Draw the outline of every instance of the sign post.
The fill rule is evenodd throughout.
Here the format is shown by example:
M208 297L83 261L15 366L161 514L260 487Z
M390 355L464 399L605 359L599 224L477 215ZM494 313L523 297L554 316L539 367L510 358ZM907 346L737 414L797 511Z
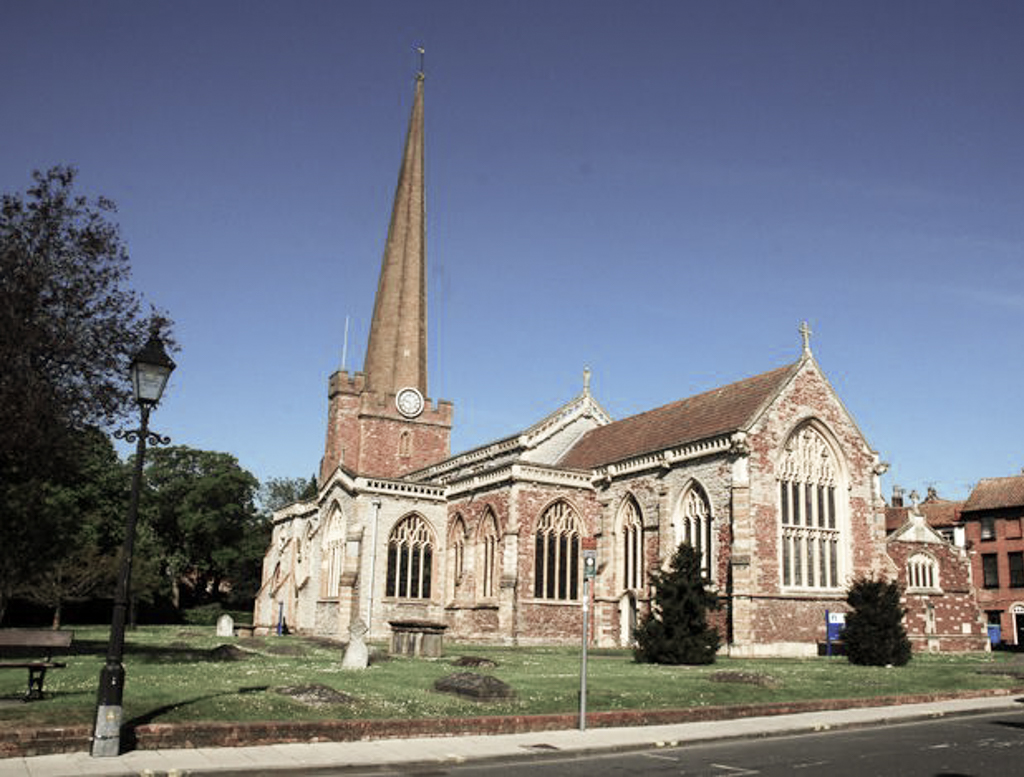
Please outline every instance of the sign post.
M589 610L590 588L592 581L596 578L597 558L596 539L587 539L582 541L582 551L584 570L582 606L582 642L579 708L579 730L586 731L587 668L589 627Z

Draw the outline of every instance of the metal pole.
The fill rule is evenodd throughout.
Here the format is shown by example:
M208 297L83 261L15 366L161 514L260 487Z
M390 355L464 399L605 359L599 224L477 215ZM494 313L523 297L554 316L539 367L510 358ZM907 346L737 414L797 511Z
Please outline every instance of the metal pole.
M127 610L140 491L148 431L149 405L141 404L141 424L138 436L126 529L122 553L122 563L116 588L106 663L101 670L91 752L92 757L116 756L120 754L120 737L123 714L123 692L125 673L122 661L124 649L125 629L125 618Z
M579 731L586 731L587 672L588 646L589 618L589 589L590 583L589 578L584 578L584 585L582 609L583 614L581 671L580 682L579 717Z

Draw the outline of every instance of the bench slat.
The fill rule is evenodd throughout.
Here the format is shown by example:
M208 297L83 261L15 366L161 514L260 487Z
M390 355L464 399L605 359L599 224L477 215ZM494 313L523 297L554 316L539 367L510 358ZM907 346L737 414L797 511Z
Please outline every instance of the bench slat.
M73 632L64 630L36 629L0 629L0 646L11 647L69 647L73 639Z

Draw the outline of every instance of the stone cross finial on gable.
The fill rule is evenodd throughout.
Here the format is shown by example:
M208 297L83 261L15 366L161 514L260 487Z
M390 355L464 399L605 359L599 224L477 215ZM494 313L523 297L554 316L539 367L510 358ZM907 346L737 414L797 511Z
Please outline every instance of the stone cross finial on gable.
M919 495L917 491L913 489L909 496L913 506L915 509L918 507L919 499Z
M810 339L812 332L807 321L803 321L800 325L799 329L802 339L802 346L804 354L810 354L811 350L810 345Z
M584 394L589 396L590 392L590 384L591 372L588 366L584 368L583 378L584 382L583 389Z

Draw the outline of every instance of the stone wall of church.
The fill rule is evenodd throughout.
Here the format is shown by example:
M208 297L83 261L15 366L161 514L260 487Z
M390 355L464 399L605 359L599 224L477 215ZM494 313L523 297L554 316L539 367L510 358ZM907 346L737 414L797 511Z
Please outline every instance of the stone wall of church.
M379 477L396 477L443 460L449 455L453 408L451 402L441 401L433 405L428 399L421 414L410 420L397 411L394 394L378 394L366 390L366 376L360 372L350 375L344 370L332 374L329 383L328 422L324 456L321 462L320 482L325 483L340 464L351 472Z
M502 628L502 623L511 623L512 593L515 589L514 564L511 569L504 569L505 548L514 540L507 537L509 530L509 509L510 493L506 487L482 493L473 493L451 501L448 506L448 521L447 532L451 546L455 524L460 518L466 528L462 575L456 573L454 554L449 550L446 566L446 599L445 618L450 634L464 640L498 643L512 641L512 635L509 628ZM484 596L481 539L482 521L491 514L496 518L498 539L496 576L492 596Z
M517 593L511 626L514 639L520 644L572 644L580 639L582 620L580 601L554 601L535 596L535 540L538 522L546 509L558 500L563 500L571 506L580 522L583 537L592 537L600 520L600 506L590 490L535 484L518 484L514 487L510 507L515 523L518 527L517 540L519 547L516 575Z
M884 551L884 518L875 469L878 460L812 360L807 360L787 387L750 431L748 438L750 482L751 532L754 544L747 583L736 587L735 595L747 597L744 619L733 624L738 638L732 650L738 654L778 653L813 654L825 633L825 610L844 609L845 587L857 575L876 573L888 568ZM844 500L840 512L842 530L840 584L831 589L783 588L780 545L779 479L784 447L795 431L808 422L814 424L839 458Z
M679 520L683 500L690 489L696 487L707 496L712 520L712 587L722 595L723 610L716 618L720 622L723 639L727 638L728 607L727 588L731 539L730 463L724 455L715 455L684 462L668 471L646 472L612 481L599 490L597 498L601 511L598 533L598 563L600 571L596 586L595 607L595 638L599 646L627 646L631 639L631 622L649 613L652 590L649 583L650 572L665 567L684 538L680 531ZM640 590L627 590L625 583L625 547L620 522L620 510L629 498L635 499L641 515L644 545L644 584Z

